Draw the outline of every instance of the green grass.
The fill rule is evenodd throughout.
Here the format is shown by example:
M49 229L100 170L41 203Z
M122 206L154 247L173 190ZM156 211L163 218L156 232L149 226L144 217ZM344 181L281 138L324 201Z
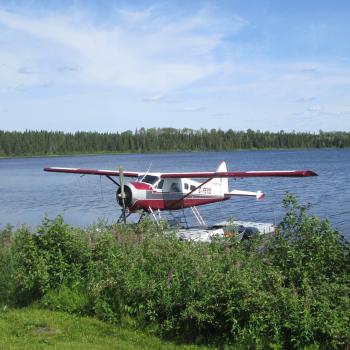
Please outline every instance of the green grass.
M138 331L124 328L109 324L103 322L92 318L74 316L60 312L56 312L38 309L25 308L6 311L0 311L0 349L5 350L24 349L28 350L53 349L71 349L78 350L99 349L103 350L116 349L130 350L137 349L160 349L169 350L173 349L196 350L203 350L209 348L192 345L178 345Z

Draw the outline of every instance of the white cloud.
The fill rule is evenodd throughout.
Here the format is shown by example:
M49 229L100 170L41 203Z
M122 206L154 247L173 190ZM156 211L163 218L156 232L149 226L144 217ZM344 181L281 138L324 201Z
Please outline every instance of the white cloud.
M315 114L322 112L322 108L319 106L312 106L308 108L308 112L317 113Z
M124 21L128 23L137 22L141 22L151 17L152 13L152 8L146 8L148 9L138 11L134 10L132 11L128 9L121 9L117 10L120 16Z
M200 106L198 107L182 107L171 109L170 111L174 112L187 113L198 112L202 111L206 109L205 107Z
M153 102L155 103L164 101L166 97L162 94L154 94L156 95L149 96L145 96L143 99L143 101L148 102Z
M47 83L47 78L43 75L34 74L34 70L30 67L25 66L26 59L23 59L23 56L19 56L0 51L1 52L0 59L0 91L7 89L13 90L24 89L31 88L29 87L42 85L44 82Z
M216 118L221 119L227 118L232 116L232 113L224 112L218 112L213 114L212 113L212 117Z
M217 79L217 86L222 91L229 92L233 94L249 96L251 100L255 98L262 98L270 100L284 99L286 101L305 102L322 98L327 98L335 94L337 89L341 89L345 91L350 88L350 70L348 66L337 63L305 62L293 61L274 61L261 59L260 61L246 62L248 63L238 62L234 63L232 72Z
M12 53L18 60L9 67L6 79L0 78L0 86L4 88L19 85L34 86L48 79L73 85L77 83L123 87L139 90L154 91L160 90L167 91L180 88L216 74L224 69L224 63L212 58L224 45L224 37L240 30L245 22L238 17L233 17L232 24L215 25L212 29L209 25L215 22L208 13L201 11L192 15L188 15L180 20L175 17L155 15L150 8L140 12L120 10L113 24L109 26L97 26L88 14L67 13L63 14L47 14L46 16L36 17L0 10L0 23L13 33L13 40L25 35L30 37L36 44L23 48L19 47ZM31 66L38 69L28 68L28 71L36 71L36 78L20 77L16 74L24 67ZM66 69L55 69L51 67L76 67L68 72L75 72L74 79L62 76ZM46 61L46 69L40 68L41 61ZM4 63L13 62L13 57L9 57ZM0 47L1 55L6 51L6 47Z

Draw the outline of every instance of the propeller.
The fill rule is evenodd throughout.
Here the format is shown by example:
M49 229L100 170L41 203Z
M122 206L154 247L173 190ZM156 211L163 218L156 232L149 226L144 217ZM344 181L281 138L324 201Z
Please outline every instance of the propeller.
M119 168L119 174L120 192L118 195L120 198L122 206L122 211L123 221L125 225L126 223L126 209L125 200L126 196L125 196L124 177L123 168L121 165Z

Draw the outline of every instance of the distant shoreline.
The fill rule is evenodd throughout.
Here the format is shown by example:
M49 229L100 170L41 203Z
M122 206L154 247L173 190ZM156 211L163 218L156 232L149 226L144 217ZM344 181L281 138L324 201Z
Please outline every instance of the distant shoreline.
M163 151L155 151L133 152L112 152L78 153L54 154L25 155L7 156L0 156L0 160L3 159L17 159L24 158L22 159L33 158L44 158L67 157L86 157L100 155L120 155L143 154L147 154L180 153L201 153L206 152L210 153L221 152L231 152L254 151L276 151L299 150L325 150L339 149L337 150L345 149L349 149L350 147L312 147L308 148L304 147L297 148L293 147L294 148L247 148L228 150L180 150L182 151L177 150L171 151L167 150Z

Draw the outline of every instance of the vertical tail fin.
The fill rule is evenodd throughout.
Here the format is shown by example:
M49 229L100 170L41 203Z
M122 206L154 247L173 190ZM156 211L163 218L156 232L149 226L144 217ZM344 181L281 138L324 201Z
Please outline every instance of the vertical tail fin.
M220 185L220 187L218 186L216 187L220 188L220 195L225 195L223 194L228 193L228 178L213 178L215 179L211 180L211 183L214 184ZM216 170L216 172L227 172L227 165L225 161L222 161Z

